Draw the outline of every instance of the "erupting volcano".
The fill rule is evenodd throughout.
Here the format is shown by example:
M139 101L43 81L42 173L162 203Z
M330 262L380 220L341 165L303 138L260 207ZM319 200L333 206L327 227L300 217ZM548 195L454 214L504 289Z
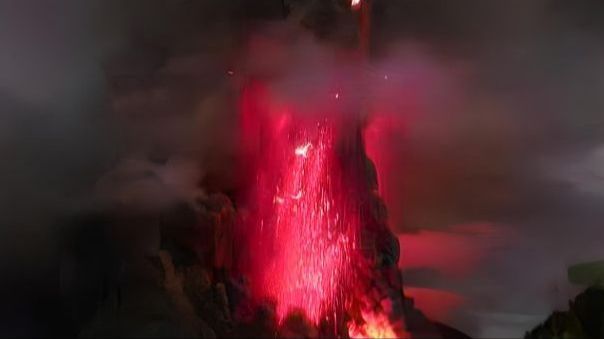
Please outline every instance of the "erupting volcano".
M326 333L338 335L345 331L342 326L348 323L348 335L376 337L391 336L394 332L385 313L379 304L381 298L368 302L366 294L375 288L370 280L376 280L370 265L376 262L376 235L382 225L374 215L380 210L373 196L377 192L370 182L376 179L367 174L367 160L359 127L351 117L336 113L308 115L296 114L293 108L275 104L265 87L256 83L244 90L242 113L242 130L249 163L254 163L253 178L248 174L250 188L247 200L249 215L244 223L249 256L254 258L253 262L245 261L245 270L250 279L253 294L260 300L270 300L275 306L277 320L281 322L294 312L302 312L315 326L332 328Z
M351 113L360 109L362 100L344 100L346 91L341 91L342 80L336 76L326 81L325 93L313 92L304 105L274 90L267 78L250 80L244 88L241 103L241 125L245 179L248 189L243 203L248 211L242 223L247 246L247 259L240 263L242 271L249 278L252 295L260 303L271 302L274 308L277 322L282 326L290 316L302 314L323 336L378 337L407 336L403 319L404 300L400 275L397 265L399 252L398 241L388 229L385 205L378 192L377 172L374 163L368 158L363 138L361 114ZM351 1L351 8L359 10L360 59L353 58L356 65L368 49L369 8L360 1Z

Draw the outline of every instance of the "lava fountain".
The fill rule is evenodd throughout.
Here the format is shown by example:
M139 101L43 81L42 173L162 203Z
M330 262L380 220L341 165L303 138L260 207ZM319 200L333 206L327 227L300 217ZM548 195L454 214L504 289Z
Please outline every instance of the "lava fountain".
M259 129L257 143L259 151L255 156L255 182L252 186L249 200L253 206L247 228L249 243L249 253L255 257L250 274L253 293L275 301L278 320L283 320L292 310L302 310L315 325L324 320L337 324L351 295L350 291L355 276L354 263L360 230L359 212L350 175L346 175L339 149L340 120L333 117L306 117L292 114L290 110L282 107L261 118L251 103L266 102L257 91L248 91L252 98L244 96L243 118L249 117L242 127Z
M368 164L360 131L353 117L341 114L335 108L327 114L299 114L291 107L272 98L267 87L259 83L251 83L244 91L242 98L241 124L246 168L246 180L249 184L245 201L247 216L242 223L247 246L245 260L240 260L241 271L250 278L250 286L253 296L259 300L269 300L274 303L277 319L281 323L291 314L301 311L314 325L326 329L325 335L342 335L347 329L350 336L388 337L393 333L387 315L361 306L367 299L365 294L371 283L360 280L375 278L367 253L367 232L376 232L375 224L367 221L367 208L371 205L373 190L368 183L366 168Z
M261 181L276 181L270 187L272 199L261 207L271 211L261 222L264 239L270 238L270 245L275 254L274 259L267 269L262 280L267 293L278 301L277 308L278 318L283 319L291 309L302 308L310 320L317 323L322 319L344 307L346 280L353 276L351 260L353 256L358 226L358 222L352 206L347 200L341 182L334 150L335 144L333 123L325 120L314 124L299 124L296 131L282 134L283 139L275 142L273 152L279 153L283 161L278 165L273 164L261 173Z

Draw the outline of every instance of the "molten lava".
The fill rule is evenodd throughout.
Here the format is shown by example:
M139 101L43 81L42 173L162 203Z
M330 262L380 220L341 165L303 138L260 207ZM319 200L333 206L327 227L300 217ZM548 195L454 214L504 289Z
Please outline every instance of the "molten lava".
M404 338L409 336L402 336L396 333L393 328L392 328L388 319L383 313L379 313L361 312L365 323L361 325L358 325L351 321L348 325L348 330L350 338Z
M310 320L317 324L323 319L341 314L346 298L346 288L354 275L351 261L359 227L358 214L354 210L354 202L350 200L345 191L335 147L335 127L333 121L323 120L317 123L300 122L290 124L289 128L274 131L273 138L264 151L262 165L258 173L258 189L256 197L258 205L257 232L254 253L264 253L268 259L260 273L259 286L263 294L276 302L278 318L282 320L291 310L302 309Z
M269 301L274 305L277 318L282 326L288 316L302 313L325 335L345 336L348 322L348 335L368 337L392 337L398 334L389 324L387 313L358 313L363 300L371 300L371 304L380 304L380 299L373 299L374 295L382 295L373 279L383 279L373 265L376 248L367 247L381 229L371 209L376 200L363 141L354 117L339 112L336 106L327 106L316 111L329 111L328 115L299 113L292 107L272 95L270 88L259 82L251 82L245 89L242 97L241 127L243 162L248 189L245 196L245 211L241 230L247 248L239 250L244 254L239 262L241 272L248 277L253 297L261 303Z

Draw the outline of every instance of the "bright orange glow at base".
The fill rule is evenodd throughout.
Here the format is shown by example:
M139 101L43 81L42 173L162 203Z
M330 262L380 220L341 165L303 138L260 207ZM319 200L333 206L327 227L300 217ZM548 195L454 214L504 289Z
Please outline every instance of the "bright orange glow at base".
M383 314L379 313L380 314L366 312L362 312L365 323L361 325L358 325L353 322L349 323L348 326L349 336L352 338L408 338L410 336L397 334L392 327L387 317Z

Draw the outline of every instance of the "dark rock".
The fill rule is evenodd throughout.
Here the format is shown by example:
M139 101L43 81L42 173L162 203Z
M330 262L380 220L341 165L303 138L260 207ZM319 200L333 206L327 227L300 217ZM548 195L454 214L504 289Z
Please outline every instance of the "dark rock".
M590 287L576 297L574 302L570 302L570 306L568 311L555 311L541 324L532 330L526 333L525 338L530 339L553 338L587 338L598 339L604 337L604 290L600 287Z
M283 324L280 326L278 336L285 338L313 338L318 337L318 329L305 317L304 311L300 310L296 310L289 313L287 317L283 320Z

